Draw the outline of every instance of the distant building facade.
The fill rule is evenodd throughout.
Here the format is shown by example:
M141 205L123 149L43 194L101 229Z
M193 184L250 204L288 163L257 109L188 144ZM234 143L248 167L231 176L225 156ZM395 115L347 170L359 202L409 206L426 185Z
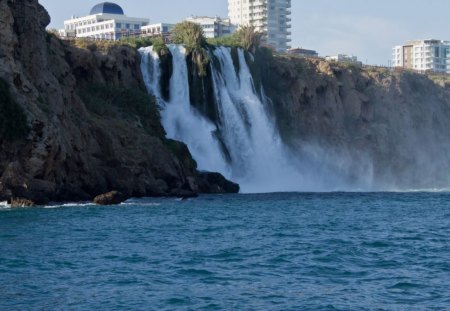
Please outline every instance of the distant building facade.
M278 51L286 51L291 48L290 44L291 40L291 0L228 0L228 14L232 23L238 26L254 26L257 31L264 33L264 41Z
M218 17L205 17L193 16L186 19L186 21L192 22L198 24L203 28L204 34L206 38L216 38L226 36L233 34L236 30L236 25L232 24L229 18L226 19Z
M108 40L117 40L124 36L132 34L137 34L141 32L141 28L149 24L149 19L145 18L141 18L129 17L125 15L123 9L117 4L108 2L104 2L96 5L92 8L89 15L84 17L72 17L71 19L64 22L64 29L59 31L59 35L64 38L86 38Z
M296 48L287 50L288 55L289 54L296 55L302 57L306 57L315 58L319 57L319 54L314 50L305 49L301 48Z
M359 59L355 56L351 56L344 54L340 54L333 56L328 56L324 58L328 61L343 63L353 64L358 66L362 66L362 62L357 60Z
M431 40L420 40L410 41L403 45L393 47L392 62L393 67L409 69L421 72L425 72L430 71L440 73L450 73L450 41L430 39Z
M163 23L158 23L156 24L152 24L144 26L141 27L141 36L144 37L157 37L162 36L165 40L166 43L170 43L170 35L172 30L175 26L175 24Z

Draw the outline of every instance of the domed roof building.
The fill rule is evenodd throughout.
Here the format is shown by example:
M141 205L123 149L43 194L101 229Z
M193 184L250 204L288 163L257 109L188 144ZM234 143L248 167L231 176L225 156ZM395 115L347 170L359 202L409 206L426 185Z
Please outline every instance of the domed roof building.
M139 18L126 16L122 7L117 4L110 2L104 2L96 5L90 10L90 14L88 16L80 17L72 17L71 19L64 22L64 29L59 31L61 37L66 38L88 38L98 40L118 40L125 36L136 36L141 34L141 28L149 24L149 18Z
M103 14L109 14L124 15L124 12L122 8L118 5L114 3L108 2L104 2L96 5L91 9L90 14L90 15Z

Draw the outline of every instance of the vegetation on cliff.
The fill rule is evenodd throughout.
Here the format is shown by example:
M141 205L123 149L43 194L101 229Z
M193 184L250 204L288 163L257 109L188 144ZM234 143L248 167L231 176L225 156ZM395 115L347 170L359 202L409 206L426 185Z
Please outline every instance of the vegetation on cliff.
M143 128L149 134L164 139L166 133L160 123L160 119L159 112L155 98L149 95L144 91L138 88L124 88L99 84L90 84L81 88L79 93L87 108L99 116L104 117L110 117L126 119L130 122L137 122L138 126Z
M207 73L207 66L209 63L209 58L208 53L206 48L207 44L204 34L203 30L200 25L192 22L187 21L177 24L172 31L172 39L173 43L177 44L181 44L185 46L188 55L192 60L192 62L196 64L199 77L205 77Z
M259 32L257 32L253 26L243 26L235 33L231 35L217 38L211 38L207 40L210 45L217 46L226 46L231 47L242 48L247 51L250 51L254 53L261 47L263 34Z
M11 97L9 86L5 80L0 78L0 140L14 141L26 138L29 132L29 128L27 123L27 119L26 115L21 106L19 106L15 100Z
M105 40L101 41L93 41L89 39L83 38L77 38L73 40L67 41L72 45L77 48L86 49L92 52L97 51L103 53L107 53L111 48L119 46L128 46L133 48L138 49L142 47L153 46L155 51L159 54L163 52L168 50L163 37L125 37L120 40L116 41ZM53 35L53 33L49 33L49 35Z

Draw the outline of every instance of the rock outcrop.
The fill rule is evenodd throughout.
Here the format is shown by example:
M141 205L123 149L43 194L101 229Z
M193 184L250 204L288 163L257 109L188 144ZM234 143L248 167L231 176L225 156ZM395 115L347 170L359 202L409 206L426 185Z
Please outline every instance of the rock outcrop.
M0 87L0 97L8 99L0 114L14 125L0 127L0 201L16 196L32 200L38 204L54 201L92 200L96 195L113 190L121 191L126 197L157 196L194 196L198 191L196 165L189 152L180 153L185 147L182 143L165 140L165 134L159 120L159 113L154 100L147 96L139 66L140 58L136 50L126 46L111 46L105 54L95 50L79 49L61 41L44 30L51 20L45 9L35 0L0 0L0 81L6 87ZM14 109L22 113L13 113Z
M18 198L12 198L9 203L10 203L11 208L23 208L32 207L36 204L34 202L28 199Z
M241 190L239 185L233 182L229 181L220 174L216 173L204 172L199 172L198 176L199 176L198 180L200 191L201 193L214 194L237 193Z
M305 59L293 57L274 57L269 60L259 59L262 80L266 91L272 102L271 108L276 116L277 123L283 138L304 166L309 166L314 170L311 175L322 175L322 179L329 179L331 184L348 185L350 189L397 190L441 188L450 188L450 90L443 85L436 84L426 76L404 71L394 71L383 68L360 68L350 65L330 63L323 60Z
M98 196L94 198L93 202L98 205L117 205L127 200L126 196L123 194L117 191L112 191Z

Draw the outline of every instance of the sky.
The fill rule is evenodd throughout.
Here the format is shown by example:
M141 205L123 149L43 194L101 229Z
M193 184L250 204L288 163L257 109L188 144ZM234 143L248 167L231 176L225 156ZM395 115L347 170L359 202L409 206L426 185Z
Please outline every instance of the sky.
M344 54L357 56L362 62L377 65L387 65L390 59L391 50L394 45L399 45L410 39L435 39L450 40L450 19L447 14L450 10L450 0L292 0L292 46L317 50L321 56ZM121 5L127 15L133 17L145 17L150 18L151 23L165 22L174 23L192 15L203 16L227 16L227 0L114 0L117 4ZM88 15L91 7L102 0L38 0L49 11L52 21L49 27L54 28L63 28L63 21L73 15L80 16Z

